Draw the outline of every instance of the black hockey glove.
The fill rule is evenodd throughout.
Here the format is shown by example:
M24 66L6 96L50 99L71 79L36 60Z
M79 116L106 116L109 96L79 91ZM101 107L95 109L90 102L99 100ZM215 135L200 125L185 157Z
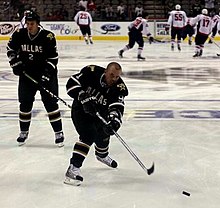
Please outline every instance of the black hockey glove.
M122 121L121 122L121 117L120 113L117 112L117 111L114 111L110 112L110 113L108 117L109 121L108 124L103 127L106 134L110 135L114 135L115 132L117 132L121 125Z
M84 112L91 115L92 116L96 116L97 110L97 101L95 97L83 91L80 91L78 98L78 99L81 103L83 107Z
M149 42L150 44L155 41L154 40L154 39L151 35L149 38Z
M10 63L10 67L12 68L14 75L19 76L23 74L24 69L24 65L20 59L16 57L12 58L9 62Z
M56 74L57 70L53 68L53 66L47 62L45 68L41 77L42 84L47 84L50 80L53 75Z
M51 77L51 74L50 74L48 69L45 69L42 76L41 75L41 80L43 84L45 84L50 81Z

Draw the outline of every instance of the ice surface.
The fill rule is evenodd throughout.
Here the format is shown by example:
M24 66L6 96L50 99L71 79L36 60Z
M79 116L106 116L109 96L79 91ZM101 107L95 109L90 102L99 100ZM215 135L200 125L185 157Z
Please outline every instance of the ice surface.
M75 207L86 208L148 208L183 208L187 207L206 208L218 208L220 203L220 127L220 96L219 59L215 54L219 52L219 48L212 44L205 45L203 58L193 59L194 47L183 43L181 52L176 51L170 52L170 44L146 44L143 53L146 58L144 62L136 61L137 51L137 45L131 50L124 53L124 58L119 60L117 52L127 43L118 41L94 41L94 45L87 45L82 41L58 41L59 59L59 69L60 97L71 104L71 100L66 93L65 86L67 79L87 64L97 64L105 67L110 61L117 61L122 65L124 73L123 78L127 85L130 93L126 100L126 108L122 126L119 133L130 147L147 167L154 161L156 166L155 173L149 177L114 136L111 141L110 154L120 164L117 169L111 169L97 161L94 156L94 148L92 147L81 170L84 177L84 182L79 188L63 184L64 175L68 166L74 142L79 139L70 118L70 110L60 102L60 107L62 111L64 131L66 139L64 148L57 148L54 144L54 136L38 93L35 102L29 138L26 145L18 147L16 140L19 131L18 122L17 79L12 73L7 60L5 48L6 42L0 42L0 128L1 132L0 149L0 208L71 208ZM183 195L182 190L192 193L190 197Z

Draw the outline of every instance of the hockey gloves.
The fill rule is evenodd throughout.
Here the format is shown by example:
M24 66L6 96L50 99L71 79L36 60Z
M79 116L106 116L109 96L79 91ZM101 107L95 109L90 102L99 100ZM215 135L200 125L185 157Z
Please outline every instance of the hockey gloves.
M13 58L9 61L10 65L11 69L12 67L13 73L17 76L19 76L23 74L24 66L24 65L20 59L16 57Z
M44 84L48 83L53 75L57 73L56 67L55 69L49 62L46 62L46 65L43 73L41 77L42 84Z
M103 127L106 134L110 135L114 135L115 131L116 133L120 127L122 122L121 119L120 113L116 111L111 111L108 117L109 121L108 124Z
M96 98L87 93L83 91L80 91L79 94L78 99L81 103L83 107L84 112L91 115L92 116L96 116L97 111L96 104L97 106Z
M155 41L154 40L154 39L151 35L149 38L149 42L150 44Z

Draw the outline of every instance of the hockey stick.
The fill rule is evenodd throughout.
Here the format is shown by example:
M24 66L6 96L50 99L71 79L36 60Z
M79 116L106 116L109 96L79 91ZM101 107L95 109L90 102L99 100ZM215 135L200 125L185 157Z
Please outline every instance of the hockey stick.
M42 85L37 81L29 75L24 71L23 70L23 74L28 78L42 89L47 92L50 96L55 98L60 101L65 105L71 109L72 108L71 105L70 105L65 101L61 98L51 92Z
M219 48L220 48L220 47L213 39L212 41L214 44L215 45ZM218 54L217 52L217 56L220 56L219 52Z
M131 155L138 163L145 172L147 172L148 175L151 175L154 171L154 162L152 165L149 169L145 167L145 166L137 156L131 149L128 145L122 138L118 133L113 130L114 134L118 139ZM97 111L96 115L106 126L107 124L107 122Z
M95 29L91 29L92 31L102 34L106 34L110 31L106 30L105 31L105 32L100 31Z

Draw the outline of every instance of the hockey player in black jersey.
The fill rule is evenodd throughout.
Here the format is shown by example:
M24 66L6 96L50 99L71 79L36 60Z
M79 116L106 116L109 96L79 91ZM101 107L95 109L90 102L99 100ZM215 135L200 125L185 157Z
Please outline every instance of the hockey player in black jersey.
M36 12L29 12L26 17L26 28L19 29L12 34L7 46L7 55L10 61L9 62L15 75L19 76L18 95L20 106L19 119L20 129L20 134L16 141L21 145L24 144L28 136L31 119L31 113L36 93L39 89L42 100L48 114L49 120L55 134L55 143L59 146L63 146L64 137L62 129L62 123L59 108L56 99L51 97L48 93L41 89L34 82L24 75L24 72L50 91L54 94L58 96L58 85L57 70L58 56L55 37L53 33L40 27L40 18Z
M86 157L92 144L95 143L95 153L97 160L113 168L117 168L117 162L109 157L109 145L110 135L114 135L114 131L116 132L120 127L122 122L122 118L124 111L124 97L128 95L128 91L126 86L121 77L122 69L120 65L116 62L110 62L106 68L95 65L90 65L85 67L78 73L71 76L67 83L67 94L74 99L73 102L71 116L73 123L79 135L79 141L75 143L72 156L70 160L70 165L66 173L66 177L64 183L76 185L80 185L83 180L80 170L84 160ZM108 122L108 126L103 124L96 115L97 111Z

